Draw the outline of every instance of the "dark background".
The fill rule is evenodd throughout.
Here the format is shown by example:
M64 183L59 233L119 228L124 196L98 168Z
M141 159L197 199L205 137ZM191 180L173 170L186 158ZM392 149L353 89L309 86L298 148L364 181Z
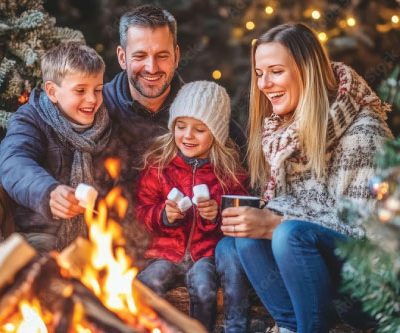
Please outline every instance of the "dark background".
M106 78L107 82L120 70L115 51L119 41L118 30L119 16L136 6L146 3L156 4L170 11L178 21L178 40L182 55L179 71L185 81L204 79L211 80L213 70L219 70L222 76L218 81L227 88L232 98L234 117L244 126L247 120L247 114L249 79L249 57L251 41L272 26L289 21L301 21L310 25L318 32L325 32L328 38L325 44L333 61L342 61L356 69L383 98L396 105L388 121L395 134L399 134L400 125L399 104L400 98L399 75L393 72L400 62L400 24L391 21L394 15L400 16L400 0L382 0L378 1L350 0L329 1L325 0L290 1L240 0L224 1L202 0L172 1L84 0L73 0L53 1L47 0L44 7L57 21L57 25L78 29L83 32L88 44L96 49L103 57L107 63ZM311 15L313 10L319 10L320 19L313 19ZM246 24L250 20L256 25L253 30L246 29ZM273 7L273 13L268 15L264 9L268 6ZM355 26L348 25L348 18L355 18Z

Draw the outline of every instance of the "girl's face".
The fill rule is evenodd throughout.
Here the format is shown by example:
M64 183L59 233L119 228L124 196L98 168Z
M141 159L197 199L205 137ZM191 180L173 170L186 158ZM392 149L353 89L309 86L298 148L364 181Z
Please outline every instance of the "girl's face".
M262 44L257 47L255 54L255 69L258 87L265 95L271 103L273 112L277 115L282 116L289 114L295 111L300 99L301 85L301 81L299 72L295 63L286 47L275 41L270 43Z
M193 118L187 117L179 117L176 121L174 130L174 134L175 142L178 148L182 154L188 157L206 158L209 156L209 152L214 140L211 132L205 124L199 120Z

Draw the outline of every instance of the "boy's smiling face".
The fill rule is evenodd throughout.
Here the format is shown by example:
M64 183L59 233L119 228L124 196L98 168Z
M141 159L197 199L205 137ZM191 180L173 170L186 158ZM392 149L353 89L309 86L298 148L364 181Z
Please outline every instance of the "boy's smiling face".
M89 74L78 72L74 72L66 75L59 85L52 81L45 81L45 89L48 96L53 103L57 105L58 108L67 119L75 123L82 125L90 125L93 123L95 115L103 101L102 91L103 83L103 71L96 74Z

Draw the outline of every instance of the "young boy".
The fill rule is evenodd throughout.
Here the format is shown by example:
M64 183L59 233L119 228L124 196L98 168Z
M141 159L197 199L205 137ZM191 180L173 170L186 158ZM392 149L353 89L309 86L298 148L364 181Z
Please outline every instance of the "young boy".
M21 232L32 246L42 253L54 249L62 250L79 235L86 236L86 228L82 213L84 209L78 205L74 195L75 187L80 183L93 184L93 156L101 152L107 145L110 134L110 123L106 109L102 105L102 90L105 65L101 57L91 47L78 43L73 42L60 45L50 50L43 56L41 64L43 79L43 89L34 89L30 96L29 102L18 109L9 122L6 136L0 146L0 174L2 186L17 205L14 216L17 231Z

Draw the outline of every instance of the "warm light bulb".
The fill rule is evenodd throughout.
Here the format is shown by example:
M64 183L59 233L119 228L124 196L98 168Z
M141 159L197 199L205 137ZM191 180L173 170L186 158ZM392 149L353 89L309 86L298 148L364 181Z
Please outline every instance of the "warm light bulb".
M221 71L217 70L214 70L212 73L212 75L213 79L218 80L222 77L222 75Z
M399 16L397 15L393 15L391 19L392 23L397 24L398 24L400 20L399 21Z
M311 14L311 17L316 20L318 20L321 16L320 12L317 10L313 10Z
M274 10L274 8L270 6L266 6L265 8L265 12L269 15L273 14Z
M253 21L250 21L246 22L246 28L249 30L253 30L255 27L255 25Z
M324 32L320 32L318 35L318 37L321 42L325 42L328 38L327 34Z
M347 19L347 22L348 26L352 27L356 25L356 21L354 17L351 17Z

